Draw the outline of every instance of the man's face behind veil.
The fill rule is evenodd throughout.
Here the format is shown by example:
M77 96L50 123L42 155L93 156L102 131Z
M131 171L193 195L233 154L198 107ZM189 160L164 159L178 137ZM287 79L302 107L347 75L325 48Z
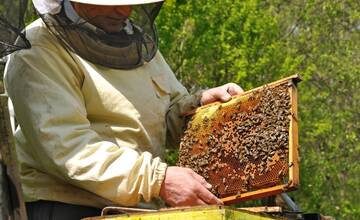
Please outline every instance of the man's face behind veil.
M103 30L108 33L115 33L121 31L125 25L125 21L131 14L132 10L131 6L107 6L87 4L72 2L73 6L76 12L83 18L90 23Z

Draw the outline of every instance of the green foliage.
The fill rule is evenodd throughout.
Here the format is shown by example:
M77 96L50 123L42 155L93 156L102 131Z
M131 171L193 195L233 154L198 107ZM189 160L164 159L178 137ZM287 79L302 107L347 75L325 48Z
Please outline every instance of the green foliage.
M174 149L167 149L166 151L166 155L165 162L170 166L176 166L176 165L178 158L178 150Z
M34 7L31 0L30 2L29 0L28 5L27 9L28 7L28 9L25 14L24 19L25 24L28 25L32 22L36 20L36 19L40 17L38 16Z
M0 0L0 16L7 19L13 26L17 28L21 28L22 26L21 27L22 22L25 22L25 24L29 24L32 21L36 19L35 11L32 6L32 1L30 0Z
M292 194L304 211L311 212L319 212L342 219L360 219L360 177L360 166L357 162L360 158L360 113L358 109L360 105L360 2L353 0L342 1L322 0L295 0L291 1L269 0L264 1L256 0L234 1L230 0L198 1L167 0L158 21L160 36L161 50L178 77L189 89L215 86L231 81L238 83L244 88L249 89L294 73L301 73L304 80L299 86L300 99L299 103L300 119L301 188Z
M209 2L199 1L189 1L185 3L173 1L167 1L158 22L162 45L161 50L166 55L176 74L186 86L191 87L196 80L199 85L213 86L227 82L231 80L241 84L247 89L275 79L294 71L302 60L302 56L290 57L283 53L287 45L278 41L281 33L275 17L271 13L268 5L259 0L239 1L222 0Z

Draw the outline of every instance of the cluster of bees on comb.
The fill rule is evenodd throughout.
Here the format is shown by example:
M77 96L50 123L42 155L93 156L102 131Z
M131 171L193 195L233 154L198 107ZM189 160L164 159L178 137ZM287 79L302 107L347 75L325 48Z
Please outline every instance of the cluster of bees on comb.
M187 124L184 134L181 140L178 165L190 168L203 177L213 186L211 190L215 195L221 198L279 184L283 181L288 171L289 145L289 131L291 112L290 95L286 84L270 88L265 86L261 89L235 98L230 105L222 104L217 104L210 117L206 113L207 109L202 109L205 113L201 115L201 120L195 120L196 115L192 116Z

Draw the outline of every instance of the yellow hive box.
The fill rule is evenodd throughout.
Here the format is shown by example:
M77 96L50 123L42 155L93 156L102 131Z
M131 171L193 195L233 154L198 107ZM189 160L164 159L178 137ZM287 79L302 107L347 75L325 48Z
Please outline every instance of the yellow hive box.
M201 207L177 209L168 209L160 211L145 213L138 213L118 215L87 218L83 220L126 220L188 220L249 220L267 220L280 219L262 215L256 214L227 207L217 206L204 206L206 207Z

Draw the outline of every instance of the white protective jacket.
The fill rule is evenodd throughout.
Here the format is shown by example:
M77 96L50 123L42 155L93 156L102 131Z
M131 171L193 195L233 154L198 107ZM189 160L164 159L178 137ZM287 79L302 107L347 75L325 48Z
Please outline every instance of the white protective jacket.
M26 201L49 200L99 207L103 207L112 203L124 206L135 206L142 200L147 202L159 196L159 192L167 166L162 160L166 143L173 146L178 143L183 123L179 113L191 110L198 102L198 96L190 96L182 85L178 82L173 73L159 52L151 62L132 70L117 70L95 65L66 50L48 30L41 20L37 20L27 28L27 37L33 45L31 49L19 51L11 55L5 70L5 86L14 105L16 117L19 124L15 136L22 185Z

